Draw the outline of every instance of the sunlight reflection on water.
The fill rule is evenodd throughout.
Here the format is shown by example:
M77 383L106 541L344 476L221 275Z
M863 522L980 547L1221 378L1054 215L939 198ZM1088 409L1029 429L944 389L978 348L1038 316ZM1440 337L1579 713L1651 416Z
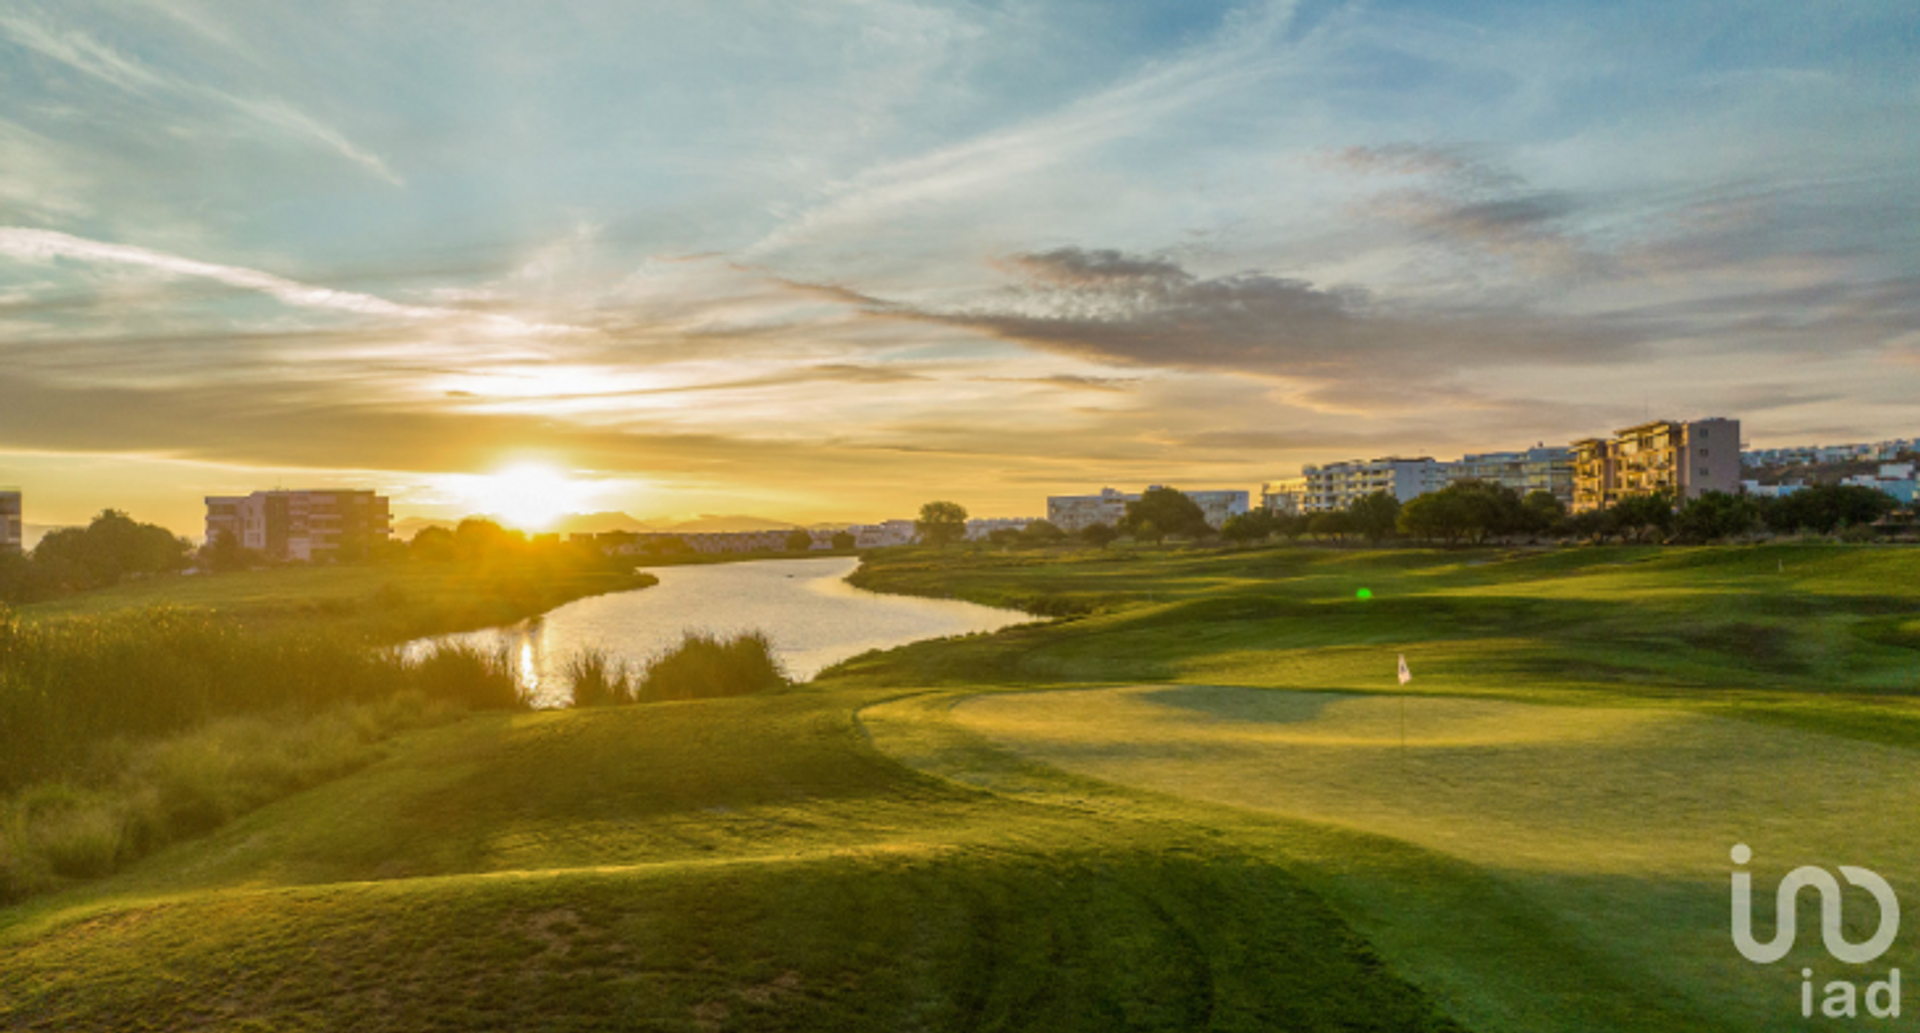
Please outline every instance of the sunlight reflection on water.
M661 581L651 588L579 600L517 625L425 640L410 644L410 650L423 650L440 641L464 642L491 648L504 646L537 707L565 706L569 695L562 668L567 658L583 647L599 646L638 667L679 640L687 629L727 634L756 629L768 634L790 677L804 681L836 662L866 651L932 638L995 630L1035 619L1027 614L964 602L872 593L847 584L844 578L858 566L857 558L833 557L650 569Z

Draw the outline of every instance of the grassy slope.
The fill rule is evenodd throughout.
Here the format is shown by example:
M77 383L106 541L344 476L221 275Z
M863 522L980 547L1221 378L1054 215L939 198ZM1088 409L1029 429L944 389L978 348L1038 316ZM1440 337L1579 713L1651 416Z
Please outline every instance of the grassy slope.
M1870 865L1914 892L1906 861L1920 845L1897 815L1915 812L1920 738L1910 694L1920 680L1920 553L1904 550L1770 548L1730 550L1595 550L1518 554L1280 550L1221 555L1159 554L1121 563L1093 554L1040 563L1025 557L902 557L867 571L868 585L1002 602L1046 596L1100 603L1108 613L983 639L912 646L845 664L841 677L868 684L994 680L1016 684L1086 686L1144 676L1196 686L1146 694L1100 690L984 697L971 688L867 711L879 743L923 769L974 780L984 771L1065 769L1185 800L1223 803L1303 820L1264 840L1219 814L1207 821L1300 874L1407 974L1475 1028L1524 1030L1774 1028L1792 1025L1795 971L1753 971L1725 943L1725 848L1740 838L1757 845L1765 886L1796 860ZM1413 700L1411 757L1397 746L1396 700L1199 689L1208 684L1395 694L1394 655L1404 652L1417 673L1409 691L1484 700ZM954 758L916 745L934 734L973 743ZM1515 706L1502 700L1579 705L1578 711Z
M1225 553L1146 553L1129 559L1088 551L1063 556L884 554L861 575L868 588L1006 604L1043 597L1071 600L1102 609L1087 618L1015 629L989 638L912 645L851 660L831 673L840 683L869 685L1096 684L1146 680L1346 691L1395 691L1395 656L1403 653L1418 675L1410 691L1561 703L1687 706L1896 742L1920 742L1920 714L1912 696L1920 687L1920 549L1779 546L1736 549L1584 549L1538 552L1342 551L1298 548Z
M56 620L164 605L222 613L253 629L313 625L344 629L381 643L512 623L578 598L657 584L651 575L597 571L549 572L515 568L476 570L429 564L384 566L292 567L203 576L165 576L77 594L21 608L21 614L29 620Z
M405 751L367 771L267 808L91 889L0 913L0 1026L80 1029L206 1025L378 1029L547 1028L778 1029L1422 1029L1446 1025L1294 878L1236 844L1222 842L1174 808L1009 800L915 774L875 753L850 717L872 692L799 692L778 696L481 719L416 734Z

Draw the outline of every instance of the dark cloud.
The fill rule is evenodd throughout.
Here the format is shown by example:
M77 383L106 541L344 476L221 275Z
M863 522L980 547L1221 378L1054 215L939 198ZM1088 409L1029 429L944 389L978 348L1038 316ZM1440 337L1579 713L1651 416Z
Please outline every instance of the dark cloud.
M1304 281L1252 272L1206 279L1168 260L1113 251L1066 248L1005 258L998 263L1019 280L985 303L965 309L935 310L863 295L843 287L820 288L878 315L979 330L1007 340L1099 362L1137 366L1278 376L1326 385L1392 383L1419 388L1411 378L1461 374L1489 364L1581 365L1625 359L1635 352L1639 335L1629 327L1595 321L1554 320L1511 309L1433 308L1418 310L1378 302L1362 291L1319 287Z

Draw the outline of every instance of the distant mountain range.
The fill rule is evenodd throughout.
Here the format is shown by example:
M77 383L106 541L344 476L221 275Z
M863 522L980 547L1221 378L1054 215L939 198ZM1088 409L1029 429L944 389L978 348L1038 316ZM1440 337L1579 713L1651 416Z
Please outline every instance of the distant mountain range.
M677 521L666 519L641 521L623 512L610 511L587 514L570 514L555 521L547 530L550 534L599 533L615 531L663 533L690 533L733 532L791 529L802 526L794 523L749 515L726 515L704 514L693 520ZM407 541L426 527L454 528L459 522L419 517L409 517L393 521L393 535Z

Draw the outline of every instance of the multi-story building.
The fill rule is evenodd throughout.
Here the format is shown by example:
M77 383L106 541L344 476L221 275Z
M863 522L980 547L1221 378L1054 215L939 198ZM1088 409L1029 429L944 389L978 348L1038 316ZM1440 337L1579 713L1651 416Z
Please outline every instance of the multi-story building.
M1301 498L1301 512L1322 512L1344 510L1353 502L1379 491L1386 491L1403 503L1423 494L1445 486L1447 479L1445 467L1430 457L1407 458L1387 457L1368 461L1355 460L1303 467L1305 491Z
M386 541L392 530L388 499L369 490L274 490L233 497L207 497L206 537L210 544L226 533L243 546L279 560L318 561L364 559L375 544Z
M971 541L987 540L995 531L1006 530L1021 531L1040 518L1022 517L1020 518L976 518L967 520L964 540Z
M1261 490L1262 507L1275 514L1297 515L1302 512L1307 488L1306 477L1295 477L1264 483Z
M24 535L22 493L17 490L0 490L0 551L20 551L23 547Z
M1251 493L1244 490L1220 489L1208 489L1183 492L1199 506L1209 525L1217 530L1232 516L1246 514L1250 508Z
M1140 501L1141 495L1124 493L1111 488L1103 488L1099 495L1063 496L1050 496L1047 501L1047 520L1065 531L1072 533L1096 524L1115 525L1125 516L1127 503ZM1231 516L1248 512L1251 496L1249 491L1228 489L1203 489L1182 491L1198 505L1210 525L1217 529ZM1153 485L1146 490L1155 490L1165 486Z
M1912 462L1894 464L1880 464L1876 474L1865 474L1844 478L1841 483L1847 485L1867 487L1884 492L1906 505L1912 505L1916 496L1916 464Z
M1618 430L1613 437L1586 439L1574 443L1573 511L1580 512L1604 508L1623 498L1668 491L1678 500L1692 499L1711 491L1734 493L1740 487L1740 422L1717 417L1693 421L1657 420Z
M1475 454L1467 454L1460 460L1443 464L1448 483L1471 480L1497 483L1525 496L1535 491L1546 491L1564 504L1571 506L1574 494L1575 468L1574 448L1546 446L1542 444L1524 451Z
M1140 500L1139 494L1126 494L1112 488L1103 488L1098 495L1050 496L1047 500L1047 520L1070 533L1098 524L1115 525L1124 517L1126 503Z

